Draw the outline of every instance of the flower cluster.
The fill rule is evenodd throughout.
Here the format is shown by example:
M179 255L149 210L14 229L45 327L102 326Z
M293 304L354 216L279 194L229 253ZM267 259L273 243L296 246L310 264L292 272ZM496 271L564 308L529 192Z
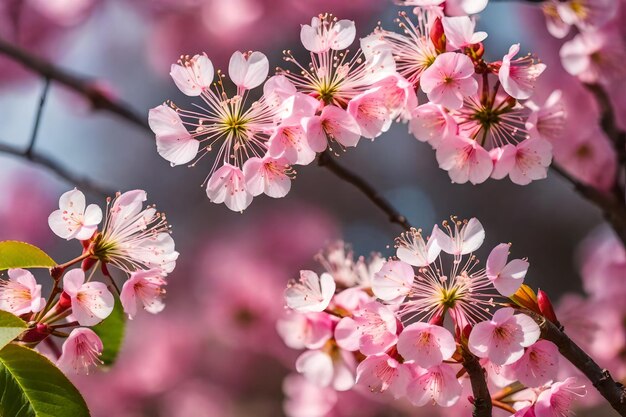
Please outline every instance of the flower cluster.
M79 240L82 246L82 254L74 259L51 269L50 274L54 281L54 286L48 300L42 297L42 288L30 271L23 269L8 269L8 280L0 281L0 309L19 316L29 323L29 329L20 336L20 341L34 347L43 342L58 356L57 364L65 373L85 373L98 362L104 346L97 334L90 328L102 322L113 312L117 296L125 313L131 318L142 308L151 313L157 313L164 309L163 297L165 293L166 276L174 270L178 256L164 214L157 212L154 206L142 207L146 197L145 191L136 190L117 195L114 199L107 201L107 209L104 215L100 207L94 204L86 205L85 194L75 189L63 194L59 201L59 208L49 216L49 226L55 234L67 240ZM116 267L128 277L120 290L108 267ZM48 338L52 335L66 338L60 352L53 341ZM99 268L110 284L91 280ZM104 216L104 225L98 230ZM72 328L70 334L64 332Z
M284 51L285 68L277 68L276 74L267 80L269 60L260 52L235 52L231 58L228 72L237 92L229 95L219 70L216 82L213 65L207 55L183 56L170 72L176 85L186 96L199 96L202 101L194 110L184 110L170 102L150 110L149 122L155 134L159 154L173 165L197 162L215 149L216 157L207 179L206 190L211 202L226 204L231 210L242 211L261 193L278 199L288 193L295 173L293 166L310 164L319 152L338 152L357 145L361 137L373 140L387 130L394 121L410 121L410 129L419 140L428 141L436 150L440 167L448 171L453 181L479 183L490 177L500 179L508 175L514 183L523 184L545 177L551 158L551 147L544 136L546 123L553 127L558 124L553 113L526 101L532 94L535 81L546 67L530 56L518 57L519 45L513 45L501 61L489 62L483 60L485 32L474 32L474 22L467 16L445 17L442 8L416 8L417 23L413 23L406 13L401 13L400 26L404 34L378 29L360 40L360 46L354 53L348 49L356 39L355 23L325 14L314 17L309 25L302 25L300 39L310 58L304 64L289 50ZM430 102L418 106L417 88L426 93ZM262 86L262 97L250 103L251 90Z
M432 403L445 408L461 403L464 390L470 383L465 366L468 357L479 360L486 370L490 385L501 390L493 404L515 415L543 417L568 414L573 399L584 394L585 390L572 378L557 383L559 354L556 346L551 342L540 338L540 329L532 313L507 298L529 291L523 284L529 265L526 259L509 259L510 244L498 244L488 256L485 267L481 267L475 254L485 239L484 229L476 218L463 222L452 216L451 222L443 222L443 227L434 226L430 238L424 239L421 230L411 229L396 239L396 256L387 260L375 254L368 262L361 258L354 262L352 254L340 245L333 246L321 259L326 271L320 275L312 271L301 271L299 280L291 282L285 292L287 312L276 326L288 347L305 350L296 361L296 370L320 389L342 391L354 389L385 395L388 399L405 398L417 407Z
M374 34L392 50L399 72L427 95L430 101L413 109L409 127L416 138L429 143L435 150L439 166L447 171L454 183L481 183L490 178L501 179L507 176L516 184L525 185L532 181L545 178L552 158L551 146L543 132L534 127L540 114L544 109L527 101L533 94L535 82L546 66L529 55L519 56L520 44L513 45L500 61L489 62L484 59L485 50L482 42L488 35L484 32L475 32L475 21L467 16L445 16L441 8L415 8L413 18L403 11L397 21L403 33L398 33L378 28Z

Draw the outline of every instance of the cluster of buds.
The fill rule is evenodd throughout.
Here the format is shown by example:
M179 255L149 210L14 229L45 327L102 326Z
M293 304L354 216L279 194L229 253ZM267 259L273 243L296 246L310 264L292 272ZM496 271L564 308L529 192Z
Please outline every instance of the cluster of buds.
M320 389L342 391L353 389L385 396L389 399L405 398L417 407L433 403L445 408L470 404L462 399L471 382L465 365L468 357L480 362L487 371L489 386L500 391L493 396L493 405L517 417L567 415L573 400L586 392L572 377L558 383L559 351L553 343L541 338L537 317L557 322L551 304L543 292L538 298L523 282L530 264L524 259L509 259L510 244L497 244L488 257L484 268L474 253L481 247L485 237L484 229L476 218L463 222L452 216L451 222L433 228L430 238L424 239L420 230L411 229L396 239L396 256L386 260L379 255L354 261L352 254L336 244L321 258L326 271L320 275L312 271L301 271L299 280L291 282L285 292L287 311L278 324L278 331L289 347L304 350L295 363L296 370Z
M142 207L147 195L143 190L129 191L107 200L106 215L95 203L87 206L84 194L75 189L61 195L58 209L49 216L49 225L55 234L68 240L79 240L82 246L82 254L74 259L51 269L50 274L54 281L53 289L47 300L41 297L42 288L31 272L23 269L9 269L7 279L0 283L0 309L17 315L29 323L29 330L22 334L19 341L35 348L42 342L58 356L56 364L66 373L85 373L100 362L99 357L103 349L103 343L95 332L89 328L105 320L113 311L117 297L130 319L142 308L151 313L163 311L166 277L174 270L178 254L164 215L151 206ZM110 267L122 272L126 278L120 290ZM57 336L65 339L60 353L51 336ZM93 279L98 269L108 281L108 285ZM99 229L104 216L104 225Z
M362 137L372 140L388 130L394 121L410 121L411 131L421 140L427 141L436 149L440 166L448 171L453 181L479 183L491 177L498 179L508 176L519 185L543 178L551 161L551 147L537 126L558 125L558 117L550 119L551 124L537 118L544 114L539 107L523 102L531 96L535 81L546 67L529 56L517 57L520 45L514 45L501 61L488 62L483 59L485 32L474 32L474 22L468 17L445 17L440 6L416 10L418 24L412 23L405 13L401 13L404 35L379 29L360 40L360 47L353 53L348 48L356 41L355 23L323 13L301 28L300 38L310 61L302 64L290 50L283 51L286 68L277 67L276 74L268 79L269 61L261 52L234 53L229 63L229 77L237 87L235 95L227 94L220 71L215 82L213 65L206 55L185 56L171 68L171 76L183 94L201 97L203 102L193 111L182 109L170 102L150 110L150 126L155 133L158 153L173 165L189 163L193 166L215 147L217 156L207 179L207 196L215 203L225 203L231 210L242 211L261 193L278 199L288 193L295 173L293 166L310 164L320 152L329 151L335 153L357 145ZM262 97L248 105L249 91L262 85ZM428 95L429 103L418 106L418 88Z

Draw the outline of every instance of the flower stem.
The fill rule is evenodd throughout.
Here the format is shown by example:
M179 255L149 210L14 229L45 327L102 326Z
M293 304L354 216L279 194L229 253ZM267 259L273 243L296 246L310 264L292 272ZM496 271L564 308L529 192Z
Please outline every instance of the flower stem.
M470 379L474 400L473 404L474 408L472 413L472 417L492 417L492 401L486 379L486 372L480 363L478 358L466 349L463 349L463 364Z

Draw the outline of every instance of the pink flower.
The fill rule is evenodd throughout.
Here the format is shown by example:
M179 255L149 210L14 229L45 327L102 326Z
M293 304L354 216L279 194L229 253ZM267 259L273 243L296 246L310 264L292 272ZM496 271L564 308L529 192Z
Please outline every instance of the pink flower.
M182 58L176 64L172 64L170 74L176 85L183 93L189 96L199 96L202 92L210 87L213 81L214 75L214 69L211 61L204 52L202 55L195 55L191 58L187 57Z
M619 34L609 30L602 31L584 32L577 35L572 39L564 43L559 52L563 66L567 72L579 78L582 82L589 83L603 82L607 83L620 78L624 75L622 64L626 56L624 49L624 44Z
M427 266L435 261L441 252L441 248L437 243L433 236L425 243L420 230L412 229L403 233L395 241L397 250L396 255L400 260L417 267L423 267ZM432 234L436 231L435 227Z
M556 16L552 18L553 36L561 38L567 34L571 25L575 25L583 32L596 30L600 28L614 17L619 7L619 2L615 0L569 0L567 1L557 1L548 3L548 11L552 11L558 13L558 18ZM560 26L565 26L560 30L556 29ZM562 20L560 23L554 21L558 19Z
M400 363L395 359L384 353L379 355L369 356L358 365L356 377L357 381L357 385L365 387L372 392L383 393L388 392L396 399L403 397L406 393L406 389L412 375L408 365Z
M523 283L529 266L527 261L519 259L515 259L508 263L508 258L510 245L502 243L495 247L491 252L486 263L486 270L487 276L501 295L509 297L517 291Z
M443 327L426 323L418 322L408 326L403 330L398 339L397 347L398 351L405 360L411 360L418 366L424 368L429 368L439 365L445 360L450 359L456 350L456 343L453 336L448 330Z
M340 351L332 355L322 350L309 350L302 353L298 358L295 365L298 372L302 374L310 381L321 387L331 386L338 391L345 391L349 390L354 386L355 380L354 370L355 362L351 352Z
M159 269L151 269L149 270L141 270L133 272L128 280L124 284L120 296L120 300L125 311L131 319L136 315L138 306L142 306L148 312L154 314L161 312L165 306L162 300L166 290L162 288L167 284Z
M330 315L323 313L309 313L303 314L293 311L288 311L276 324L277 331L287 346L293 349L320 349L333 335L333 320Z
M101 363L99 357L102 353L103 347L102 341L91 329L85 328L75 328L70 334L63 344L62 349L62 353L56 364L64 373L68 374L72 373L79 374L88 374L91 368Z
M488 179L492 172L493 168L493 163L490 155L477 141L461 136L452 136L439 144L437 148L436 155L439 167L447 171L452 181L461 184L468 182L475 184L481 183Z
M352 317L343 317L336 327L334 335L337 343L340 348L350 351L360 350L365 355L374 355L383 353L396 344L398 339L396 334L397 328L397 320L395 314L384 305L375 301L365 305L357 310Z
M474 72L474 66L470 58L463 54L452 52L448 52L437 56L433 64L424 71L420 79L420 84L423 91L427 94L430 101L436 104L440 104L450 109L458 109L462 107L464 98L476 93L478 86L477 81L473 78Z
M474 32L475 28L475 21L467 16L446 17L441 18L447 42L455 49L463 49L464 47L481 42L488 37L486 32Z
M0 280L0 309L14 314L18 316L28 313L38 313L45 305L45 299L41 297L41 285L37 284L35 277L28 271L23 269L8 269L9 280Z
M563 132L565 125L566 114L563 103L562 90L555 90L550 95L543 105L540 106L531 101L526 102L524 105L532 111L526 122L526 127L531 138L539 138L552 141L560 138Z
M136 270L158 268L161 272L161 276L165 276L173 271L179 254L175 250L175 243L170 234L170 229L164 213L158 212L154 206L143 207L143 203L147 198L146 192L142 190L133 190L116 195L109 207L104 227L99 237L95 239L93 251L94 255L103 262L110 264L130 274Z
M185 127L180 117L176 111L167 105L162 105L149 110L149 123L150 127L156 136L157 151L159 155L171 163L173 166L190 162L195 158L198 152L200 142L191 136Z
M336 106L331 105L325 107L320 115L311 117L303 120L303 122L307 135L308 144L313 151L318 152L323 152L328 146L329 142L335 141L342 147L353 147L357 145L360 138L361 132L359 125L352 115L346 111Z
M485 232L483 226L477 218L472 218L468 221L460 222L454 222L454 230L450 227L448 222L444 222L445 231L438 227L433 229L431 239L435 240L437 245L445 252L452 255L459 256L473 253L480 248L485 238Z
M407 387L407 396L410 402L417 406L425 406L429 401L433 401L438 405L442 407L452 407L459 399L462 392L462 387L457 378L455 370L450 366L446 364L442 364L428 369L424 369Z
M361 135L369 139L373 139L389 129L392 121L390 113L386 105L381 87L375 87L360 94L351 99L348 105L347 111L354 119L358 124Z
M412 267L407 263L400 261L389 261L384 264L379 272L375 274L372 283L372 290L375 296L384 301L392 301L402 299L408 294L411 289L415 275Z
M411 119L409 122L409 132L413 134L418 140L427 142L435 149L448 136L458 134L458 126L454 120L445 110L442 106L430 102L417 107L414 111Z
M320 277L312 271L300 271L300 279L298 282L292 281L289 285L284 294L286 303L288 307L300 312L322 312L327 308L335 292L336 286L335 282L332 276L326 273L322 274Z
M577 384L575 378L571 377L563 381L552 384L550 388L540 393L535 404L535 413L536 417L560 417L569 415L571 410L572 403L576 397L583 397L586 393L585 387Z
M508 365L520 359L524 353L524 347L528 347L538 340L540 333L539 327L529 316L522 314L515 315L513 309L506 307L496 311L491 320L482 322L475 325L471 332L468 343L470 351L480 358L487 358L497 365Z
M246 179L246 186L247 192L253 196L257 196L263 193L273 198L281 198L287 195L291 187L291 180L290 175L293 175L293 171L285 159L276 159L268 155L262 158L254 157L249 159L244 163L243 172Z
M283 380L283 389L286 399L283 406L285 414L289 417L325 417L333 408L337 402L337 392L331 388L327 387L321 387L309 381L304 377L296 374L290 374Z
M104 283L95 281L85 283L85 273L80 269L74 269L67 272L63 278L63 291L70 298L71 302L72 314L81 326L92 326L97 324L109 316L113 309L114 305L114 297Z
M207 184L206 193L212 203L224 203L230 210L242 212L249 206L252 201L253 197L248 191L246 187L244 174L240 168L227 163L225 163L222 167L216 170L211 176Z
M501 65L498 72L498 77L505 91L514 98L521 99L528 99L533 93L536 80L545 70L546 65L542 63L535 63L533 59L529 56L512 60L516 56L520 49L520 44L515 44L510 47L508 54L503 57Z
M93 204L86 207L86 203L84 194L78 190L74 189L65 193L60 197L59 204L60 209L55 211L49 216L48 223L53 232L60 237L69 240L73 239L84 240L91 238L102 220L102 211L97 205Z
M269 155L275 158L283 158L292 164L307 165L311 163L315 158L316 154L309 146L306 133L303 127L299 124L293 126L289 125L281 124L273 133L268 142Z
M520 382L528 387L540 387L548 383L556 378L559 370L558 368L559 356L558 348L552 342L545 340L539 340L527 348L521 358L510 366L511 371Z
M259 52L253 52L244 54L237 50L231 57L229 64L229 75L233 83L237 86L239 90L249 90L255 88L263 83L267 77L269 72L269 62L266 56Z
M342 50L351 45L355 38L356 34L356 29L354 21L344 20L335 20L317 17L313 17L311 21L311 25L302 25L300 36L301 42L308 51L315 53L323 53L330 49L335 50Z

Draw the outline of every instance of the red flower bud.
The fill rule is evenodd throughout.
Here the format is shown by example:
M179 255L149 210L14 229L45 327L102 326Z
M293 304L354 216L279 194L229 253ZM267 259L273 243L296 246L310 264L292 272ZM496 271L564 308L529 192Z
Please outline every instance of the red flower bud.
M71 307L71 299L69 295L65 292L64 291L61 295L59 300L57 306L61 311L65 310Z
M435 48L438 53L442 53L446 51L446 39L442 22L440 18L436 18L431 28L430 33L430 39Z
M553 308L553 306L547 294L543 290L538 290L537 297L538 306L540 311L542 315L550 321L558 325L559 323Z

